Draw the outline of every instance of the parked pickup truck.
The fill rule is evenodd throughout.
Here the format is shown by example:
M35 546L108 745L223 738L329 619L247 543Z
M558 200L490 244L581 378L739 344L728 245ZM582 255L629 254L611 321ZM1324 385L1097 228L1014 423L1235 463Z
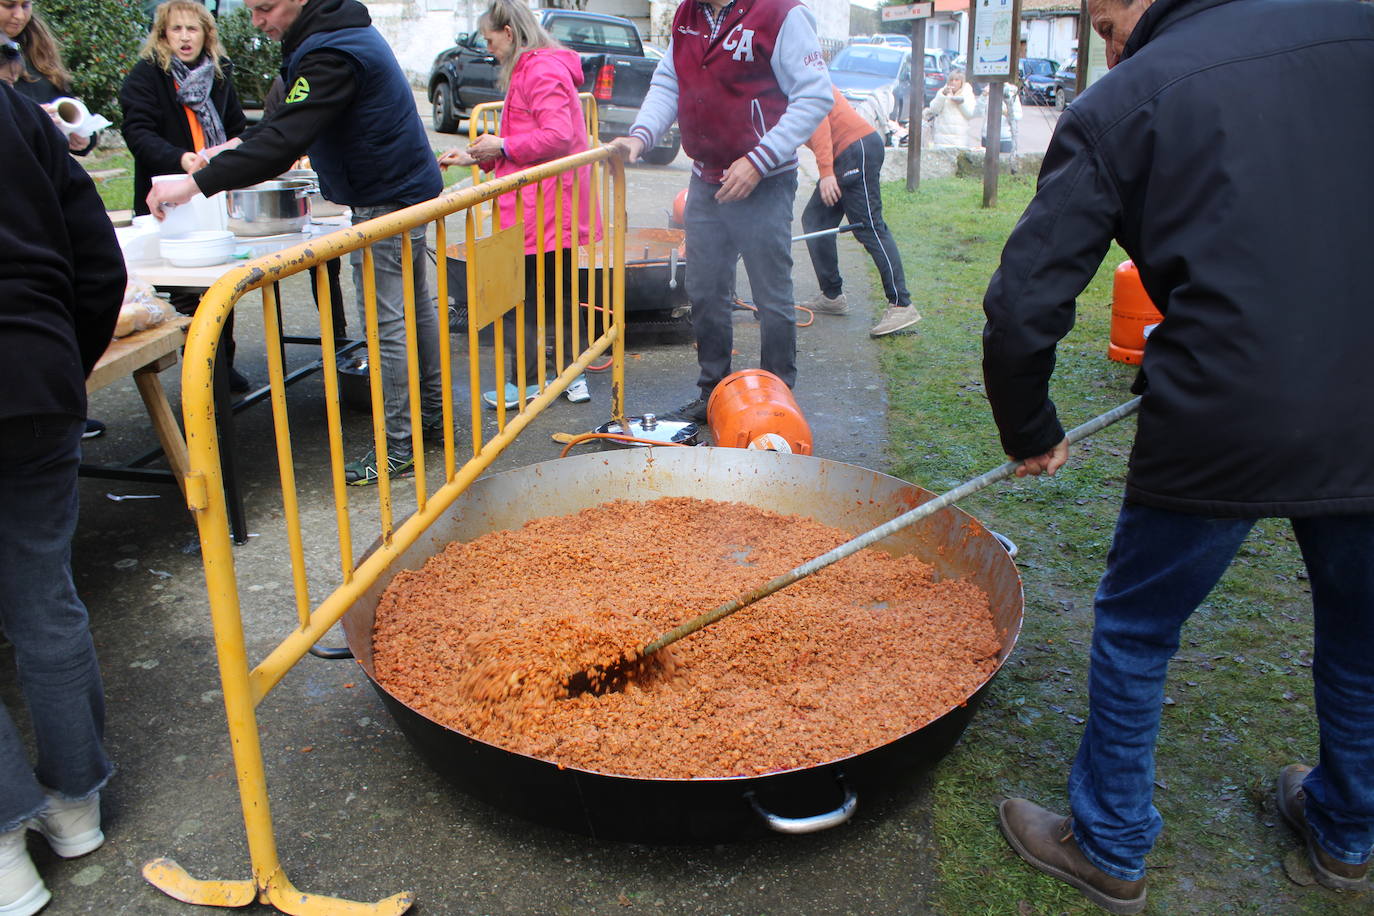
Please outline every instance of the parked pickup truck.
M600 138L602 142L627 133L635 120L658 61L646 55L637 29L632 21L616 16L561 9L542 9L535 12L544 28L559 42L582 57L584 79L580 90L591 92L597 100ZM456 45L441 53L433 64L427 90L433 106L433 127L438 132L456 133L459 120L476 105L501 99L503 94L498 86L500 66L488 49L480 31L459 34ZM656 148L645 152L643 158L652 164L671 163L681 147L676 125L672 127Z

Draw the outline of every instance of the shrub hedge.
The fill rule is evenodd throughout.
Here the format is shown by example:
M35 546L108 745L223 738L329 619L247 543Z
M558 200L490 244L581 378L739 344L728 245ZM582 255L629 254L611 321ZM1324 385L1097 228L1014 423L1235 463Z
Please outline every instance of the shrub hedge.
M137 59L138 50L147 34L148 26L141 0L41 0L40 12L62 44L64 62L73 76L72 93L82 99L91 111L105 116L117 126L123 118L118 102L118 92L124 78Z
M243 105L259 107L281 66L281 44L269 39L251 25L251 16L246 8L238 7L218 20L220 39L234 65L233 76L235 87Z

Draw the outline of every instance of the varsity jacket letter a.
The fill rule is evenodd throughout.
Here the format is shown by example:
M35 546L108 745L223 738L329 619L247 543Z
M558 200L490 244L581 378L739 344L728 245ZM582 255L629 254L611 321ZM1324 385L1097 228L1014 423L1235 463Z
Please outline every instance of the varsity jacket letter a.
M745 29L741 26L736 26L721 44L724 49L733 51L732 59L752 62L754 58L752 52L752 39L755 31L749 29Z

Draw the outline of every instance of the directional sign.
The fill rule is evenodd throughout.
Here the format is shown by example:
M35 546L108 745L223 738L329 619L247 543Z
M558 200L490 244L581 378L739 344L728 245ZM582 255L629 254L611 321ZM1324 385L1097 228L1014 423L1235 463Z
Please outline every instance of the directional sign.
M891 21L929 18L933 15L934 7L934 2L926 2L900 6L894 6L882 7L882 21Z

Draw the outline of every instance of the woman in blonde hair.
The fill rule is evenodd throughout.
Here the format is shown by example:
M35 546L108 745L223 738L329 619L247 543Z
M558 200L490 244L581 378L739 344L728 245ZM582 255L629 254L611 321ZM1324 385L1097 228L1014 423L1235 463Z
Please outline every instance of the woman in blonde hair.
M33 8L32 0L0 0L0 31L21 51L21 60L15 62L14 80L9 80L18 93L42 105L56 121L55 109L50 104L56 99L69 95L71 90L71 75L63 63L59 44L50 29ZM98 132L87 135L71 134L68 138L69 150L77 155L85 155L97 146L99 136Z
M140 58L123 82L119 96L124 115L122 132L134 160L134 211L140 215L148 212L146 201L154 175L191 173L206 164L199 151L240 135L247 124L230 76L231 66L219 41L215 23L206 8L193 0L168 0L157 7L152 29L140 52Z
M590 144L578 90L584 78L580 56L562 46L543 29L528 6L517 0L494 0L478 22L490 52L502 65L500 84L506 91L500 135L482 135L465 149L450 150L441 157L440 166L475 164L499 177L589 149ZM600 237L599 224L589 205L593 197L590 166L543 180L544 216L542 227L537 224L536 207L538 196L536 184L522 188L525 230L525 374L520 378L514 355L516 334L513 311L506 314L505 338L509 379L503 394L508 407L518 406L520 384L529 398L536 394L542 341L537 340L537 264L541 248L544 253L546 286L545 309L551 312L546 327L554 327L551 310L555 300L556 251L562 245L564 327L570 334L569 306L574 300L572 247ZM516 224L516 200L514 192L499 198L499 223L502 228ZM577 378L565 392L570 401L590 400L584 377ZM565 356L571 358L584 341L565 340ZM482 395L488 406L495 408L499 394L495 390ZM563 197L561 226L557 224L556 196ZM585 338L588 314L579 316L580 337ZM578 208L572 207L574 182L578 189Z
M151 31L140 52L140 58L124 81L118 97L124 113L122 132L134 161L134 213L140 215L150 212L146 202L155 175L191 173L207 164L200 150L222 144L242 133L247 123L231 79L232 64L224 55L213 17L195 0L169 0L157 6ZM229 361L230 388L238 394L248 390L251 383L232 367L234 348L231 325L226 326L223 349ZM200 300L196 292L174 291L171 304L182 314L193 314Z

